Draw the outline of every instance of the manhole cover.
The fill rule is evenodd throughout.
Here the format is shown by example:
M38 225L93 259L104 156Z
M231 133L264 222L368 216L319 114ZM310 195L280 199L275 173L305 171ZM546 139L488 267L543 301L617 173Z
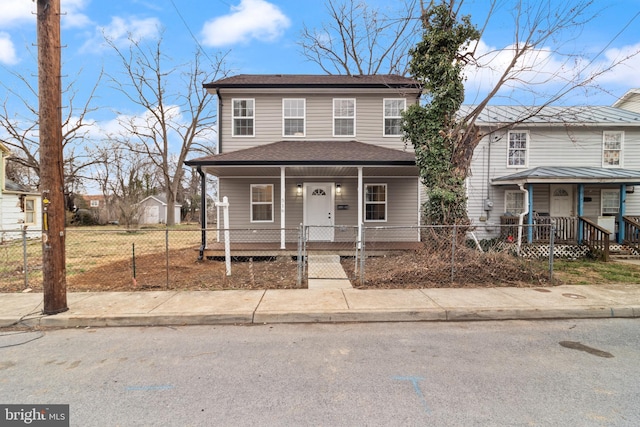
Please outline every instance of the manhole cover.
M569 293L563 293L565 294L561 294L565 297L575 299L586 299L586 297L581 295Z

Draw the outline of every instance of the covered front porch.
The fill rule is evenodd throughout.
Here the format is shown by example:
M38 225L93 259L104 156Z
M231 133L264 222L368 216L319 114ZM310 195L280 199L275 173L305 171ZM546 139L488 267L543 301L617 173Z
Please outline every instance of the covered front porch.
M640 205L634 199L633 208L629 210L629 199L635 196L635 186L640 183L640 171L631 170L584 167L547 167L531 169L507 176L497 178L492 181L493 185L505 186L505 199L508 199L509 192L516 193L514 198L519 206L519 212L506 214L501 217L500 221L502 225L524 226L523 240L528 243L549 243L553 233L553 242L561 244L587 245L608 257L612 245L626 245L639 250L640 220L640 211L635 207ZM500 234L509 234L509 227L503 227ZM517 185L517 190L509 189Z

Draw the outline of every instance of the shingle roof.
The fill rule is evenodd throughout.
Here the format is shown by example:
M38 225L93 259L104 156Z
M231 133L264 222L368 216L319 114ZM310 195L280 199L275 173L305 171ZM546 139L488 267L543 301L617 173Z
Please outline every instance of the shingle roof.
M265 74L261 75L245 74L240 74L204 84L204 88L318 88L322 87L333 88L410 88L420 92L421 88L419 82L413 79L397 75L314 75L292 74Z
M625 183L629 184L640 185L640 171L636 170L612 168L584 167L537 167L512 174L493 179L494 184L540 183L559 182L584 183Z
M273 143L231 152L189 160L185 163L190 166L223 165L247 166L255 165L392 165L415 166L415 153L386 148L354 141L281 141Z
M549 106L544 107L528 106L486 106L477 120L477 125L499 125L517 122L525 118L521 123L533 125L611 125L640 126L640 114L628 110L606 106L575 106L571 107ZM463 105L460 111L462 117L468 114L477 106L473 105ZM528 117L534 113L534 117Z
M14 192L31 193L35 193L33 190L28 187L21 184L15 182L9 179L5 179L5 190Z

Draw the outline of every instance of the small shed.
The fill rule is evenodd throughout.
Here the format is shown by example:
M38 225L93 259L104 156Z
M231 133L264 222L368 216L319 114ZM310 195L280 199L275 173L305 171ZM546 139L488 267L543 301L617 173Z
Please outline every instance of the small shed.
M139 203L140 209L140 224L165 224L167 221L167 203L165 195L153 195L145 198ZM175 211L175 224L180 224L181 216L181 209L182 205L176 203L174 207Z

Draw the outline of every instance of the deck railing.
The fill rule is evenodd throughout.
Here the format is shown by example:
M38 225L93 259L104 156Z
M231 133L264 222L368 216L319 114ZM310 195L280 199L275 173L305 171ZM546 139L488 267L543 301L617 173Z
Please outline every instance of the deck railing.
M533 223L538 226L532 228L533 239L532 243L548 243L550 240L551 224L555 224L555 243L577 243L578 217L561 217L539 216L535 215ZM501 216L501 224L510 226L513 225L513 229L510 227L502 227L503 239L509 234L513 236L517 235L518 216ZM528 215L524 217L523 225L526 227L528 223ZM526 231L523 236L526 238ZM544 225L549 225L549 227L544 227Z
M610 231L600 226L587 218L581 217L582 238L582 243L590 248L591 251L604 261L608 263L609 259Z
M624 237L624 244L635 248L640 250L640 217L623 216Z

